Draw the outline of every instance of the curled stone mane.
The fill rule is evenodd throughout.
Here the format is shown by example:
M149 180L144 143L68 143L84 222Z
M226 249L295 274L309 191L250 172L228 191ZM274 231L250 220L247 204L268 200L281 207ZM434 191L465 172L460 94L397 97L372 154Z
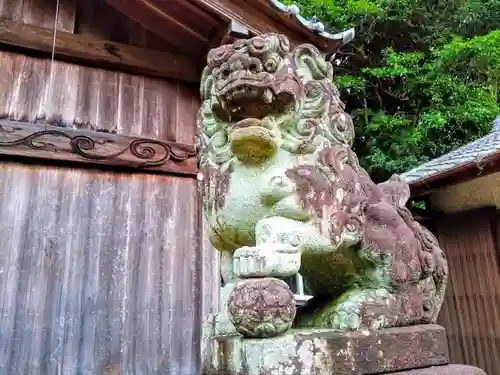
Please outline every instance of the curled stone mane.
M231 117L225 115L231 99L227 97L228 86L245 85L252 81L254 91L261 95L266 96L273 110L259 112L259 118L263 117L272 122L274 135L279 141L279 147L295 154L311 154L322 148L339 143L351 146L354 138L354 127L351 119L344 111L344 105L340 100L339 92L332 83L333 69L314 46L306 44L290 50L289 40L283 35L268 34L248 40L240 40L233 44L225 45L210 51L207 62L202 74L200 93L203 102L198 115L198 129L197 142L200 166L207 163L222 165L234 158L230 143L230 133L233 125ZM240 101L245 105L252 107L245 112L258 112L258 108L265 102L257 100L253 101L244 98Z

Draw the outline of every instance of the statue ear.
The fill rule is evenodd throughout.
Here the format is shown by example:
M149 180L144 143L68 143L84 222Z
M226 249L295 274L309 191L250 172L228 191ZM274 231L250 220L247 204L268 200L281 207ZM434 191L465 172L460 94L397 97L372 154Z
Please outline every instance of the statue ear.
M327 79L332 80L333 78L333 67L330 62L327 62L322 54L318 50L316 47L310 44L303 44L296 47L293 51L293 56L295 64L299 73L306 81Z

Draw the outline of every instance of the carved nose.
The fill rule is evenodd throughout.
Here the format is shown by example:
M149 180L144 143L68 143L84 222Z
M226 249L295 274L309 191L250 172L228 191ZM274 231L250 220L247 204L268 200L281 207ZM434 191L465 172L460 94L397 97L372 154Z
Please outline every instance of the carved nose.
M259 73L263 71L263 66L261 62L258 58L239 54L241 55L236 55L231 58L226 65L225 68L231 67L232 70L246 70L250 71L254 73Z
M254 73L259 73L263 71L263 67L261 61L257 58L249 58L247 62L246 70L247 69Z

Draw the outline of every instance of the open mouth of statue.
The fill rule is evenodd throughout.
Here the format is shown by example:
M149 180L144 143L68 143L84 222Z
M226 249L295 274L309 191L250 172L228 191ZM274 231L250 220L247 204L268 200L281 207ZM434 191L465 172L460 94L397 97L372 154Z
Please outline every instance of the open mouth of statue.
M279 129L274 120L275 116L285 112L292 103L291 96L286 94L276 95L269 86L260 81L244 79L226 83L218 92L218 100L213 109L215 115L228 124L228 136L232 152L241 161L247 163L259 163L272 157L278 149Z
M263 119L267 116L272 115L277 115L283 113L289 109L293 103L292 96L285 92L277 94L272 89L268 79L263 75L260 80L258 76L250 78L250 77L228 80L219 88L217 97L218 101L213 109L217 117L226 123L234 124L244 119L250 118Z

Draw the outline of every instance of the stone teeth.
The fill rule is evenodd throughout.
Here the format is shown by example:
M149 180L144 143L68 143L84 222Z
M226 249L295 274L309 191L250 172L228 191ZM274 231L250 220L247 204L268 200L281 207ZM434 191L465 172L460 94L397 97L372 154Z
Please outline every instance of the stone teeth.
M221 98L219 101L220 105L222 108L223 109L227 111L228 109L228 105L226 99L227 98Z
M271 104L273 100L273 95L270 89L266 89L264 92L263 97L264 102L268 104Z

